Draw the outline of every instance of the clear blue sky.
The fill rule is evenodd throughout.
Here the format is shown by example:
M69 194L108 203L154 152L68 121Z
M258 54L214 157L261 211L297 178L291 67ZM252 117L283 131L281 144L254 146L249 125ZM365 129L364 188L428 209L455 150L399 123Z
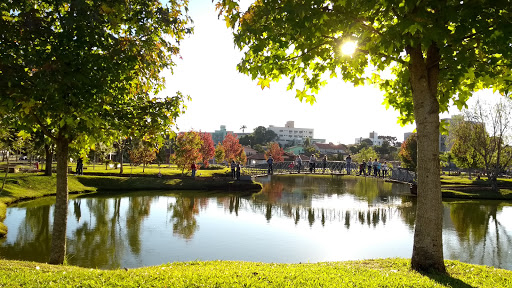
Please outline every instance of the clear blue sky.
M383 105L383 93L374 87L356 87L339 79L330 79L328 85L321 89L313 106L295 99L295 92L286 90L287 82L271 83L270 89L263 90L248 76L237 72L236 66L243 54L234 47L231 30L227 29L225 22L217 18L217 13L211 0L191 0L189 7L191 16L194 21L195 33L181 43L181 59L177 60L173 75L166 73L167 87L162 94L174 95L176 90L191 96L192 101L187 103L186 113L178 121L179 131L200 130L206 132L212 132L219 129L220 125L225 125L228 131L240 132L241 125L247 126L246 132L251 132L258 126L283 126L288 120L295 121L295 127L314 128L315 138L322 138L334 143L352 144L357 137L367 137L373 130L380 135L389 135L397 137L398 141L403 141L403 133L414 131L415 125L400 126L397 122L398 113L391 108L387 111ZM442 118L449 117L446 113Z

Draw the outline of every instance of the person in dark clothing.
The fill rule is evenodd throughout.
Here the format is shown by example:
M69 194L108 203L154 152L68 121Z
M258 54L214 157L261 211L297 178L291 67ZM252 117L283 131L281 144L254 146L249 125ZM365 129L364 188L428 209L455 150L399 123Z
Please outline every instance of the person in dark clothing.
M230 166L231 168L231 174L233 179L236 179L236 164L234 160L233 159Z
M270 154L268 160L267 158L268 170L268 174L271 175L273 174L273 159L271 155Z
M366 176L365 167L366 169L366 163L364 159L363 159L362 163L360 165L359 173L360 177L362 175Z
M77 160L76 173L78 175L83 175L83 158L81 157Z
M192 170L191 174L192 172L191 176L194 178L195 178L197 167L197 166L194 161L191 165L191 172Z

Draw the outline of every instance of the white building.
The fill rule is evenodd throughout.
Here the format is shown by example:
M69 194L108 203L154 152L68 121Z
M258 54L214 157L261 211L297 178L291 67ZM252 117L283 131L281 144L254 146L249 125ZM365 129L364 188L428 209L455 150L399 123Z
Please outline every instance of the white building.
M372 140L373 146L381 146L383 143L383 139L379 139L378 134L377 132L373 131L369 133L369 137L367 138L360 137L355 139L355 144L360 144L363 140L368 139Z
M278 136L277 141L282 146L289 144L290 145L302 145L305 139L309 137L312 141L314 137L314 129L310 128L294 128L294 121L287 121L285 127L277 127L270 125L267 129L275 132Z

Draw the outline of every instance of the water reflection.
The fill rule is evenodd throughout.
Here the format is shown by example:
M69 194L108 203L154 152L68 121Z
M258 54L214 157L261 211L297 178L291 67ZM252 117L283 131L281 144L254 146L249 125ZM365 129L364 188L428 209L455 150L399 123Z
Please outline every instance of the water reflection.
M72 265L103 268L138 267L175 261L206 260L234 260L276 262L309 262L389 257L410 257L415 217L415 198L409 197L408 186L393 184L370 178L344 179L340 177L325 178L309 177L263 177L264 187L260 193L247 197L230 194L181 193L165 194L152 192L121 195L114 197L80 197L70 200L68 223L68 262ZM512 269L512 226L503 219L512 216L512 207L503 202L481 201L444 202L444 230L445 258ZM49 256L53 200L49 198L21 204L8 210L5 223L9 228L9 233L0 246L0 258L46 262Z
M170 204L169 209L172 212L171 221L173 224L173 235L181 237L184 239L189 240L193 238L194 234L199 227L196 220L195 215L199 214L198 206L200 201L206 199L197 199L193 197L188 198L182 197L177 197L174 204ZM207 207L206 202L203 206Z
M452 202L448 205L449 209L449 216L453 227L449 233L454 233L458 236L453 238L445 245L450 249L453 245L466 248L467 252L461 255L455 254L453 250L448 249L450 258L458 258L464 261L474 263L485 263L492 266L499 267L507 267L507 269L511 269L512 233L512 229L503 222L505 218L503 215L505 208L510 213L510 206L503 207L498 201L468 201L466 202Z

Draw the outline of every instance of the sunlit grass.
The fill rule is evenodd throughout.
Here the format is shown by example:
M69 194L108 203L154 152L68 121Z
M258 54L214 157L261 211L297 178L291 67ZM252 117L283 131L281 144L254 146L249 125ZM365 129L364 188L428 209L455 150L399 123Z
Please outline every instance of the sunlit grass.
M503 270L485 266L467 264L456 261L445 261L449 275L443 275L432 273L419 273L410 269L409 259L381 259L373 260L303 264L283 264L227 261L189 262L178 262L157 266L132 269L103 270L64 266L56 266L31 262L0 260L0 286L11 287L172 287L511 287L512 271Z
M124 164L123 167L123 174L140 175L156 175L159 173L163 175L170 176L189 176L192 172L188 169L182 170L178 169L176 165L163 165L151 164L145 167L140 166L133 166ZM105 174L120 173L120 169L103 165L84 165L84 175L95 173L93 174ZM211 169L198 169L196 174L200 177L210 177L216 174L223 174L228 173L230 169L226 168L209 170ZM69 166L72 167L72 171L75 171L75 167Z

